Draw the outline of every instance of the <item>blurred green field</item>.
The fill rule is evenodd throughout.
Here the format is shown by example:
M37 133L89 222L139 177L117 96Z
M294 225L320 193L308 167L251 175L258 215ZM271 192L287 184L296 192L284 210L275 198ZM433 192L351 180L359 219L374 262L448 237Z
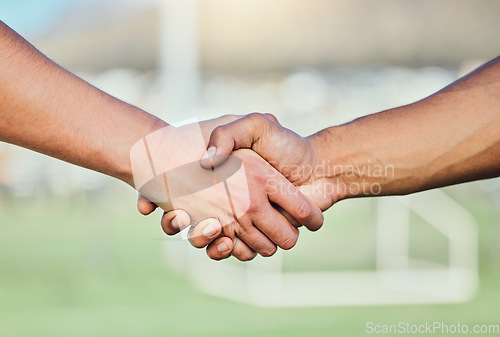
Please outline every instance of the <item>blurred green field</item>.
M469 200L467 207L472 210L480 223L481 259L481 290L473 301L463 304L362 307L309 308L258 308L212 297L202 293L181 275L175 273L166 266L163 249L165 243L159 224L159 214L144 218L134 210L134 196L132 192L114 191L75 195L70 198L13 198L0 195L0 336L11 337L37 336L107 337L200 336L360 336L365 335L365 322L394 323L405 321L418 323L440 321L450 324L500 324L500 257L497 240L500 236L497 201L476 198L467 191L455 188L459 199ZM350 224L330 213L325 228L318 233L302 233L304 245L317 250L310 253L318 255L318 268L329 267L328 261L347 261L341 258L333 259L349 246L356 252L363 242L346 242ZM287 268L300 270L309 264L305 259L301 261L298 254L290 250L289 255L297 257ZM351 207L367 204L363 201L349 201ZM330 244L334 237L345 246ZM360 209L358 221L351 224L362 223L363 213ZM368 256L371 248L364 245L364 255Z

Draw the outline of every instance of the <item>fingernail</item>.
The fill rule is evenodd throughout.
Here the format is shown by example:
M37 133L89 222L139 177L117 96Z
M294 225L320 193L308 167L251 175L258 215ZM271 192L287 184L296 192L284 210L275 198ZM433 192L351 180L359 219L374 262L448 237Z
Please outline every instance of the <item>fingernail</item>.
M230 249L229 248L225 242L222 242L217 245L217 250L221 253L223 253Z
M202 157L202 159L211 159L216 153L216 147L212 146L207 149Z
M203 230L202 232L205 237L209 238L215 235L216 233L216 231L212 225L207 225Z
M216 153L216 147L212 146L208 148L207 151L206 150L208 156L211 157L215 155Z

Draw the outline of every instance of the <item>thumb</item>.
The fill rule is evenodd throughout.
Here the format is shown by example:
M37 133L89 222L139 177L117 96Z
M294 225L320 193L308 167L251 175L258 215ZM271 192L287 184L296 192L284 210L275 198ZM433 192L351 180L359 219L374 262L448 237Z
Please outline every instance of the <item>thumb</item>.
M278 125L281 126L281 125L276 117L272 114L268 113L264 113L264 117L265 116L272 121Z
M252 113L228 124L219 126L212 131L208 144L208 148L201 160L201 166L205 168L211 168L216 167L225 162L233 150L244 148L252 148L253 144L260 139L269 125L273 123L267 116L257 113Z

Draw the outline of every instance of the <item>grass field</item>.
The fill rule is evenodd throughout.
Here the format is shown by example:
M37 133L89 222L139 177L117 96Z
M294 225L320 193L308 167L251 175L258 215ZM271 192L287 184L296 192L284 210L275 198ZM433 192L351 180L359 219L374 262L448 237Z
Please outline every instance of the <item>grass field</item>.
M175 273L166 266L162 248L165 243L158 223L160 214L144 218L135 212L133 193L119 191L80 195L67 199L0 198L0 337L37 336L105 337L201 336L365 336L365 323L369 321L381 323L440 321L450 324L500 324L500 265L496 239L500 237L497 218L499 206L483 200L469 203L480 223L481 259L481 287L477 297L469 303L457 304L370 307L290 308L274 309L253 307L208 296L200 292L183 276ZM342 258L332 258L351 246L352 251L360 251L360 244L340 244L347 239L338 239L338 245L328 244L327 237L349 235L346 225L327 223L325 229L311 235L322 235L316 246L316 254L332 249L331 253L318 259L317 267L342 266ZM298 258L286 268L304 268L308 263ZM369 246L365 251L351 257L354 264L369 254ZM304 246L311 242L312 236L304 235ZM124 195L118 201L115 195ZM359 212L361 220L364 212Z

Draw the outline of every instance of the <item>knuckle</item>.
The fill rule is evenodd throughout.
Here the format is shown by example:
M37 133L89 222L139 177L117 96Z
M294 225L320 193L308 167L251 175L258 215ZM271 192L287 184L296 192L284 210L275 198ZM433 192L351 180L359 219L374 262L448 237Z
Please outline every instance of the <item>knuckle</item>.
M313 212L312 208L310 204L304 201L301 201L296 211L298 219L299 220L306 220L310 218L312 216Z
M261 210L261 206L260 203L254 200L250 200L250 202L248 205L248 207L247 212L251 214L256 214Z
M253 176L253 179L255 183L262 185L266 185L268 184L268 180L267 176L260 174L255 173Z
M266 170L261 169L259 166L255 167L256 166L252 166L246 173L247 174L247 178L249 181L249 183L256 184L263 184L267 185L269 178L269 172ZM261 185L257 185L255 186L259 186Z
M220 125L213 129L213 130L211 134L211 138L219 138L222 134L223 136L224 131L226 127L225 125Z
M266 117L264 115L258 112L253 112L249 114L245 117L247 118L255 121L259 121L264 120L262 119Z
M265 117L269 119L270 117L270 119L274 119L277 120L276 116L274 114L270 113L267 113L263 115L265 116Z
M252 130L254 134L258 134L263 132L263 130L267 129L268 126L270 121L267 117L260 113L252 113L246 116L246 117Z
M296 245L298 238L297 236L293 235L289 235L282 240L279 246L283 249L286 250L288 250L292 248Z
M270 119L263 114L261 113L255 112L250 114L245 117L246 118L255 126L253 127L259 127L259 128L264 124L269 124L270 120Z
M226 118L235 120L243 117L243 115L239 114L227 114L223 116Z

